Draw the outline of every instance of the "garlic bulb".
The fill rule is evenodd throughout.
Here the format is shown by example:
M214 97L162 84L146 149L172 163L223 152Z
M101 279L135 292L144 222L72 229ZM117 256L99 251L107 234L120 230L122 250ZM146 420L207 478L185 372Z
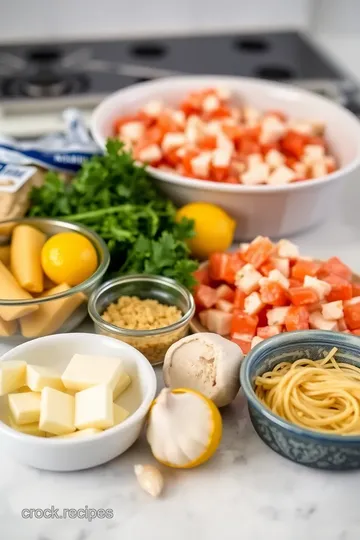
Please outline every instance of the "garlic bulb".
M150 411L147 432L147 438L154 456L157 460L166 465L179 468L188 468L196 466L208 460L216 450L221 440L222 424L220 413L212 401L198 393L188 389L176 389L172 391L164 388L160 393Z
M181 339L170 347L167 352L164 360L163 373L165 385L171 388L183 387L197 390L210 399L219 407L227 405L236 397L240 387L240 366L243 356L241 349L234 343L223 337L213 333L199 333Z
M151 465L144 465L138 464L134 466L134 471L138 481L143 490L149 494L154 497L158 497L161 493L163 489L164 483L163 477L159 470L155 467Z

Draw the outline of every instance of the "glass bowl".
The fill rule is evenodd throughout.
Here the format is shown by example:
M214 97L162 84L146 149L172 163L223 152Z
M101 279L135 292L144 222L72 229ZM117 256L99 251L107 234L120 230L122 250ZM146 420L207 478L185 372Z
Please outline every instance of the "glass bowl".
M360 436L341 435L324 433L304 428L289 422L271 411L259 400L254 390L255 377L271 370L280 362L293 362L298 359L309 358L316 360L324 357L335 346L338 350L335 356L338 361L352 364L360 368L360 338L354 335L329 331L314 330L294 332L283 333L265 340L252 349L242 363L241 372L241 385L247 399L251 421L257 433L266 445L279 454L297 463L314 468L332 470L360 469Z
M190 292L180 284L169 278L151 275L130 275L111 280L100 286L90 297L88 307L89 313L95 324L96 333L107 335L123 341L133 346L145 355L152 365L163 363L166 352L170 346L181 338L188 334L190 322L195 312L194 300ZM117 301L122 296L136 296L142 299L153 299L163 304L174 306L181 310L183 315L178 321L172 324L158 329L146 330L133 330L116 326L104 320L102 315L109 305Z
M50 237L57 233L68 232L76 232L88 238L96 250L98 258L98 266L96 270L88 279L66 291L46 297L46 290L43 296L38 296L28 300L19 300L3 299L0 292L0 316L1 318L1 308L38 306L38 309L25 317L34 317L33 322L34 326L29 330L29 326L24 336L21 331L21 317L7 323L0 318L0 341L13 345L38 337L58 333L71 332L87 317L87 304L89 296L99 285L110 263L110 257L108 249L104 241L93 231L81 225L60 220L47 218L24 218L0 222L0 246L10 245L12 231L17 224L25 224L35 227ZM48 318L48 323L44 324L44 319ZM42 319L42 324L39 324L39 319Z

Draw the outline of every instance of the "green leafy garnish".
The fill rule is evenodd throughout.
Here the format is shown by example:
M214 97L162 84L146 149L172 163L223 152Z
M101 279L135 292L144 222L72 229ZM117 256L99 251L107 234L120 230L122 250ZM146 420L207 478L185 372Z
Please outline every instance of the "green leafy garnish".
M194 223L184 218L180 223L175 221L176 208L167 198L158 191L144 167L136 166L130 153L124 151L122 142L115 140L108 140L106 154L99 156L95 156L84 163L71 183L66 183L54 172L47 173L44 185L33 189L30 195L31 205L29 216L55 217L83 224L97 232L107 244L111 255L110 273L117 275L128 273L146 273L157 274L173 278L190 288L196 283L192 275L198 264L190 258L186 240L194 235Z

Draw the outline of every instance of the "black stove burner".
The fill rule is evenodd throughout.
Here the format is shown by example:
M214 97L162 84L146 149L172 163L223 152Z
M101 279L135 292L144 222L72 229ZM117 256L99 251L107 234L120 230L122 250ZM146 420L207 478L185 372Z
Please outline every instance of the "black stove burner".
M5 96L20 95L31 98L54 98L72 94L76 94L87 91L89 84L88 78L82 74L71 74L48 70L40 70L32 74L15 77L9 77L5 79L2 85L2 91Z
M280 81L284 81L288 80L295 79L295 72L291 69L286 67L273 65L266 66L260 67L255 71L255 76L266 79Z
M270 44L266 41L261 39L251 38L241 38L236 40L234 44L237 49L242 52L258 53L262 53L270 49Z
M38 48L28 50L27 59L32 63L42 65L50 64L51 65L57 62L61 59L61 53L60 49L49 47L51 48L47 48L41 47L43 48Z

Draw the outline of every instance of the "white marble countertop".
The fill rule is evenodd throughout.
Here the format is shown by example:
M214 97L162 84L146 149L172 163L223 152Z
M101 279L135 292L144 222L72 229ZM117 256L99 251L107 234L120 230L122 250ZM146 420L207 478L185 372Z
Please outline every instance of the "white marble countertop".
M274 453L258 437L251 426L244 398L240 393L233 405L223 412L224 434L220 449L212 460L200 468L189 471L165 470L166 487L162 499L154 500L140 489L133 473L133 466L137 463L152 462L152 457L145 441L140 439L125 455L101 467L76 473L52 473L24 467L13 461L0 446L0 539L5 540L142 540L147 538L159 540L177 540L201 538L208 540L232 540L237 537L246 540L314 540L358 540L360 536L360 517L358 507L360 472L336 473L312 470L292 463ZM326 224L295 239L303 253L321 258L337 255L360 274L360 177L356 183L346 185L336 213L331 213ZM83 519L49 520L25 519L21 518L21 510L27 508L76 508L113 509L113 519L96 519L90 523ZM360 78L360 73L356 68L354 43L348 43L345 38L336 42L322 35L320 42L340 58L347 56L346 65ZM9 348L0 342L0 355ZM91 331L90 322L82 326L83 331ZM161 385L161 370L157 371ZM341 50L350 53L342 55Z
M360 472L335 473L312 470L292 463L274 453L258 437L251 426L244 398L240 393L233 405L223 412L224 434L220 449L212 460L200 468L189 471L166 470L166 489L161 499L154 500L140 489L133 474L133 464L151 462L152 458L145 440L139 441L124 455L104 466L76 473L53 473L26 468L18 464L0 448L0 539L5 540L142 540L149 538L159 540L181 540L201 537L207 540L232 540L237 537L247 540L261 540L265 537L278 540L326 539L331 540L358 540L360 536L360 522L358 503ZM329 214L328 222L317 229L295 239L304 253L322 258L336 254L360 273L359 235L360 231L360 179L351 184L346 185L336 213ZM114 519L96 519L90 523L82 519L50 520L23 519L20 511L25 508L48 508L52 506L59 508L101 508L114 510ZM86 323L81 329L91 331L91 323ZM4 344L0 344L0 355L8 348ZM162 370L157 370L160 382Z

